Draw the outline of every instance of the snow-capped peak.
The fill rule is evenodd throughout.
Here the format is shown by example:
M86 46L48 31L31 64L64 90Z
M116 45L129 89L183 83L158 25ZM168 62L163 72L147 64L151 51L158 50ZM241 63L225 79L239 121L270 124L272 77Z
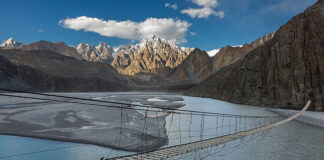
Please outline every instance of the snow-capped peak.
M86 44L85 43L81 43L75 48L77 49L86 48Z
M123 52L129 49L131 49L135 47L135 48L137 47L130 44L125 44L127 45L123 45L116 48L117 50L117 52Z
M155 35L152 35L152 36L146 39L145 38L137 45L136 46L137 48L138 46L140 50L141 49L145 48L149 46L153 46L151 47L156 48L157 45L161 43L161 39Z
M212 49L214 50L207 51L208 55L211 57L212 57L218 53L220 49Z
M111 49L113 48L111 47L105 43L104 42L100 42L96 47L96 49L100 50L98 49L103 48L110 48L108 49L112 48Z
M15 40L11 37L5 42L8 43L15 43Z
M168 46L174 50L182 50L177 46L178 45L172 42L166 40L156 36L157 35L153 35L148 38L144 38L141 42L135 45L135 49L140 49L138 50L149 48L153 47L152 48L155 53L157 49L158 51L160 47Z
M80 43L77 47L76 49L78 50L81 49L94 50L95 50L96 47L93 45L86 43Z
M234 47L243 47L243 45L234 45L236 46L231 46Z
M21 42L16 42L13 38L9 38L9 39L5 41L1 44L0 43L0 47L5 48L17 48L21 46L22 45L24 44Z

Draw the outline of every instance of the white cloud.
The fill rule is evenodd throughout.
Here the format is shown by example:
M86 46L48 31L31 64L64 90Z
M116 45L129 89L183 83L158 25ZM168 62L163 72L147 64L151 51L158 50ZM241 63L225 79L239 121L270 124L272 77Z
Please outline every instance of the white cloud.
M44 30L42 29L37 29L36 32L44 32Z
M171 8L175 10L177 10L178 7L177 4L174 4L172 5L168 3L166 3L165 6L167 8Z
M219 5L219 4L217 0L190 0L194 3L203 8L190 8L182 10L181 11L182 14L186 14L190 16L192 18L207 18L211 15L214 15L220 18L223 18L225 15L223 11L217 11L213 9Z
M66 28L77 30L82 30L90 32L94 32L107 37L115 37L132 40L139 40L143 39L148 38L153 35L157 36L176 43L185 43L186 41L185 36L186 38L186 33L191 24L185 21L172 19L173 18L148 18L142 22L134 22L129 20L125 21L106 20L90 17L83 16L75 18L68 18L59 21L59 24Z
M196 34L196 32L190 32L190 35L195 36Z
M193 0L191 1L199 6L203 6L205 8L214 8L219 5L217 0Z
M198 9L188 8L190 9L185 9L180 12L183 13L184 13L189 15L190 17L195 18L207 18L211 15L214 15L219 17L222 18L224 17L224 12L222 11L216 11L210 8L204 8Z

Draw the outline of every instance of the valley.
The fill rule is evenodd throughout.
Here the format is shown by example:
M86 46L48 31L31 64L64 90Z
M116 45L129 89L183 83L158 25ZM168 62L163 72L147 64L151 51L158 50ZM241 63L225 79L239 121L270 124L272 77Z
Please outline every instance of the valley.
M274 159L278 160L295 159L322 160L324 155L324 0L295 0L233 1L229 2L220 0L156 1L89 1L75 2L58 0L54 2L34 0L30 2L12 0L4 2L0 6L0 17L3 22L0 28L0 72L0 159L23 160L75 160L176 159L222 159L226 160L239 159Z

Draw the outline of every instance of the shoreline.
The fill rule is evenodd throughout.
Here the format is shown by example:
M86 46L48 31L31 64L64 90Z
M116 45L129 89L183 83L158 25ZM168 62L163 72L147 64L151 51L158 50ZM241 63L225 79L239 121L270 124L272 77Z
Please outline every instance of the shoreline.
M304 113L297 118L295 119L298 121L311 125L319 127L324 128L324 112L306 111ZM288 117L298 112L297 110L281 109L277 109L269 108L268 110L283 116Z

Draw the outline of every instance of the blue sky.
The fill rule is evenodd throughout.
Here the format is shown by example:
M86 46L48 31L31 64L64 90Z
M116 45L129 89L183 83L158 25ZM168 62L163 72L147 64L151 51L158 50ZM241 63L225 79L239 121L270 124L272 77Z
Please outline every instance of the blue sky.
M102 41L112 46L117 46L129 43L135 43L153 33L164 38L180 43L181 46L192 47L197 47L205 50L209 50L228 45L238 45L250 42L268 33L273 32L288 21L288 20L316 2L316 0L77 0L0 0L0 17L1 21L0 30L0 41L13 37L15 40L29 43L41 40L56 41L63 41L70 45L76 45L82 42L89 43L95 45Z

